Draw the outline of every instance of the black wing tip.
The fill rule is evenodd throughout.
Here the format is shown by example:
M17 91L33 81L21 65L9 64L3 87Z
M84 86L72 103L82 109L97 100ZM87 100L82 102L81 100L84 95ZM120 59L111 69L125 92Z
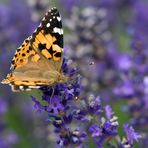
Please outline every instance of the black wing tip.
M43 23L49 16L60 16L60 14L57 8L55 7L53 7L47 11L44 18L42 19Z
M59 12L57 8L58 7L51 7L53 8L49 9L48 13L54 13L52 12L56 13L54 12Z
M52 7L48 12L47 14L53 14L51 13L59 15L59 9L58 11L57 7Z
M57 10L57 8L56 7L52 7L51 10Z

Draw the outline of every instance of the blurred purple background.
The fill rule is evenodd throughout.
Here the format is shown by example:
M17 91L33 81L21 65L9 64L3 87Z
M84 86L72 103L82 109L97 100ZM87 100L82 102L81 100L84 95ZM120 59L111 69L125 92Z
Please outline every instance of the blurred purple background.
M0 0L0 57L1 73L0 78L3 79L9 71L11 61L16 49L20 46L24 39L31 35L38 25L41 19L49 8L56 6L59 10L62 16L64 32L64 42L65 56L71 58L80 71L81 76L82 74L83 97L88 97L91 92L101 97L104 104L110 104L119 118L119 123L129 122L134 128L140 132L143 138L140 143L140 147L147 145L148 137L147 133L146 133L148 125L148 69L148 28L147 30L148 22L148 2L144 0L99 0L101 1L94 0L90 1L70 0L51 1L47 0ZM30 96L41 96L40 92L36 90L29 92L12 93L9 86L4 85L0 85L0 90L1 94L0 99L0 148L6 148L17 147L19 148L34 147L38 148L51 146L54 147L54 136L52 132L52 127L48 126L47 115L43 113L36 113ZM119 134L123 135L122 130ZM93 61L94 65L90 65Z

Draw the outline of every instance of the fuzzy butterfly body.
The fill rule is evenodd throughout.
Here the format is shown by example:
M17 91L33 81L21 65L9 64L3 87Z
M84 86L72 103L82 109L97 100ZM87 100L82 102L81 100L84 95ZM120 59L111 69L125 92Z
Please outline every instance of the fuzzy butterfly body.
M39 26L30 37L26 39L23 43L17 50L12 60L11 68L11 73L7 75L6 79L5 79L1 82L4 84L10 84L11 86L13 91L27 90L31 90L33 88L39 88L43 86L50 85L52 85L56 83L63 82L67 81L67 77L62 73L61 68L63 60L63 31L62 26L61 17L57 9L54 7L46 13Z

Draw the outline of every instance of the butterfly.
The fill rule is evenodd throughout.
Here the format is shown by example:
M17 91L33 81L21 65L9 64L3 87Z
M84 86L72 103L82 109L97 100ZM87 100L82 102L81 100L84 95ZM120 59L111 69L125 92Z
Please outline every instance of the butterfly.
M30 90L33 88L39 88L43 86L52 85L57 83L61 83L67 81L67 76L62 73L62 68L61 70L63 59L63 33L61 17L57 8L54 7L46 13L40 24L33 34L24 41L21 46L17 49L12 61L10 69L11 71L2 82L3 84L7 84L11 85L12 91L17 91Z

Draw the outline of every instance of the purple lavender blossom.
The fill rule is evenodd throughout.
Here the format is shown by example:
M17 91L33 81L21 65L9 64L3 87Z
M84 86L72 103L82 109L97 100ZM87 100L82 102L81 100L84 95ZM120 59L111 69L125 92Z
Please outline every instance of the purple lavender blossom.
M89 127L89 131L92 135L90 136L95 137L102 135L102 130L98 125L94 124Z
M54 95L51 99L50 97L50 102L48 107L47 105L47 111L49 112L53 112L55 115L58 114L64 110L64 107L60 100L62 99L58 96L56 96Z
M134 130L131 126L130 128L128 124L124 124L123 127L124 130L127 136L127 139L130 144L133 144L134 140L138 141L139 138L141 138L141 135L140 135L134 131Z
M111 117L112 117L114 113L112 112L112 108L108 105L105 106L105 111L107 119L111 119Z
M108 139L112 138L116 140L115 136L118 136L118 118L114 114L110 106L108 104L103 110L101 103L100 97L96 97L93 95L91 95L87 98L80 98L80 93L82 92L81 87L81 81L79 80L79 76L75 72L75 79L71 82L63 84L55 84L54 88L46 87L41 88L42 94L43 92L42 98L48 105L44 105L37 99L33 97L32 101L33 100L35 104L35 109L41 111L45 111L48 115L48 120L49 124L52 124L54 128L54 132L57 138L56 144L60 147L82 147L86 146L85 142L89 142L89 138L91 138L96 146L97 147L103 147L103 145L107 144ZM67 68L66 72L69 71L68 65L65 62L63 63ZM102 114L105 110L106 117ZM136 137L139 138L141 137Z
M43 108L43 107L39 101L34 97L32 95L32 100L34 103L34 108L36 112L41 112Z

